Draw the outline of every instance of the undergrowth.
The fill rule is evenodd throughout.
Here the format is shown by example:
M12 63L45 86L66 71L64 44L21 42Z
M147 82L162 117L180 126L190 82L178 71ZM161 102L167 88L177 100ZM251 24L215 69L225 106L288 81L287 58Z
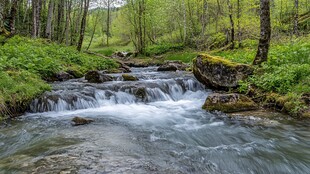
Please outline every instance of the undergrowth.
M279 94L287 99L287 107L292 114L295 114L307 107L303 101L302 103L301 96L304 94L309 94L310 92L310 36L298 38L291 40L287 40L280 42L273 42L271 45L268 59L269 60L260 67L256 67L255 73L242 83L239 89L242 93L245 91L247 86L254 85L264 92L271 93L275 93ZM229 50L216 53L213 53L214 55L221 56L230 60L241 63L251 64L255 56L257 48L252 44L241 49Z
M75 50L75 48L56 44L43 39L37 39L35 40L18 36L8 39L5 44L0 46L0 117L7 114L11 108L20 107L26 107L31 100L45 91L50 90L50 85L41 79L47 79L59 72L66 71L73 71L78 74L82 74L90 70L103 70L115 68L119 65L110 59L105 59L82 53Z

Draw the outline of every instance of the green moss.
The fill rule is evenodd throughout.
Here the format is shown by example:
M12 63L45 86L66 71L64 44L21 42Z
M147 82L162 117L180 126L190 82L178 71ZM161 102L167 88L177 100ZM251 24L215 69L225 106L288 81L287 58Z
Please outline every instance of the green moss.
M1 98L0 105L1 108L0 115L13 114L18 114L14 111L18 112L28 107L30 102L36 97L41 94L45 91L47 91L51 89L49 85L44 82L40 77L34 74L24 70L20 70L18 71L0 71L0 94Z
M138 79L138 78L128 74L123 74L122 76L125 82L126 81L137 81Z
M206 63L217 64L222 64L228 67L230 67L234 68L240 65L241 65L241 64L233 62L223 58L209 55L207 54L200 54L199 56L201 57L202 61L205 65Z
M232 97L228 95L225 99L223 99L220 97L214 96L216 97L208 97L205 103L202 108L207 110L210 111L221 111L226 113L230 113L234 112L250 110L257 109L257 105L253 101L248 98L244 96L240 95L238 99L234 99L237 97Z

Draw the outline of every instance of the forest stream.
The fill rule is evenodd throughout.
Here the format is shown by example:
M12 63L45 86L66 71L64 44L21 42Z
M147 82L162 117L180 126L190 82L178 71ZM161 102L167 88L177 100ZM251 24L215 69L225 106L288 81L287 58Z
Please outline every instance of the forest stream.
M54 83L52 91L33 101L30 112L19 118L1 126L0 137L0 173L101 173L173 173L222 173L226 174L239 173L249 174L253 173L287 173L304 174L310 172L310 134L309 121L285 120L274 117L274 120L264 121L251 115L244 119L233 118L217 113L209 113L201 108L206 98L212 91L204 88L191 73L183 72L157 72L156 67L134 68L131 74L139 78L139 81L123 81L121 74L112 74L114 81L98 84L88 83L83 79L78 79ZM71 120L76 116L91 119L95 121L87 125L73 126Z

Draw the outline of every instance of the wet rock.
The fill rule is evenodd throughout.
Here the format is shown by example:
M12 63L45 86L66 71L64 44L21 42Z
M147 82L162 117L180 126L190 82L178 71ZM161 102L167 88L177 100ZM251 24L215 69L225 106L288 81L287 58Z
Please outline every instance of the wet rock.
M130 73L131 71L130 67L123 63L120 63L120 65L119 70L124 73Z
M75 78L82 78L84 76L82 72L78 70L70 69L66 71L67 73L71 75Z
M74 78L75 77L70 74L66 72L59 72L51 76L44 79L45 80L49 82L62 81L66 81Z
M179 70L181 71L185 71L189 66L179 61L170 61L168 62L167 62L160 66L157 70L160 71L175 71Z
M254 110L258 108L255 102L253 101L249 98L244 95L240 94L234 94L236 93L230 94L225 94L213 93L215 94L210 94L206 100L204 106L203 104L203 109L205 109L209 111L221 111L225 113L230 113L234 112L245 111Z
M238 82L245 79L249 75L253 73L253 69L252 67L248 65L235 63L218 57L214 57L207 55L198 55L193 61L193 72L196 78L207 87L213 89L222 89L226 90L230 88L234 88L238 86Z
M85 73L85 78L88 82L93 83L103 83L108 81L112 81L114 79L111 76L107 75L102 72L98 71L89 71L86 75Z
M125 82L126 81L137 81L140 80L136 77L132 75L127 74L123 74L122 76Z
M60 72L55 75L55 76L58 80L59 81L64 81L69 80L74 78L75 77L70 74L66 72Z
M147 97L147 93L145 88L137 88L135 92L134 93L135 97L141 99L143 101L145 101Z
M76 126L88 124L92 122L93 122L93 120L80 117L74 117L72 120L73 124L74 122L73 126Z

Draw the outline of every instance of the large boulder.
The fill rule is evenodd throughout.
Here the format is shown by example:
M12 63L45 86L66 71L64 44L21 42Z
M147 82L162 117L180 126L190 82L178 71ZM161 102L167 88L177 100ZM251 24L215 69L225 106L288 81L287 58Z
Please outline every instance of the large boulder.
M218 57L214 57L207 55L198 55L193 61L193 72L196 78L207 87L213 89L221 89L226 90L230 88L234 88L238 86L238 81L243 80L248 77L247 76L252 74L254 69L250 66L248 65L235 63Z
M85 73L85 78L88 82L93 83L103 83L109 81L113 81L113 77L110 76L103 73L104 72L96 71L89 71L86 75Z
M255 102L253 101L249 98L244 95L240 94L233 93L231 94L225 94L213 93L215 94L210 94L206 100L204 106L203 104L203 109L205 109L209 111L221 111L225 113L229 113L236 112L245 111L254 110L258 108Z
M178 71L176 70L184 71L189 67L188 65L183 63L179 61L169 61L167 62L166 62L157 69L159 71Z

